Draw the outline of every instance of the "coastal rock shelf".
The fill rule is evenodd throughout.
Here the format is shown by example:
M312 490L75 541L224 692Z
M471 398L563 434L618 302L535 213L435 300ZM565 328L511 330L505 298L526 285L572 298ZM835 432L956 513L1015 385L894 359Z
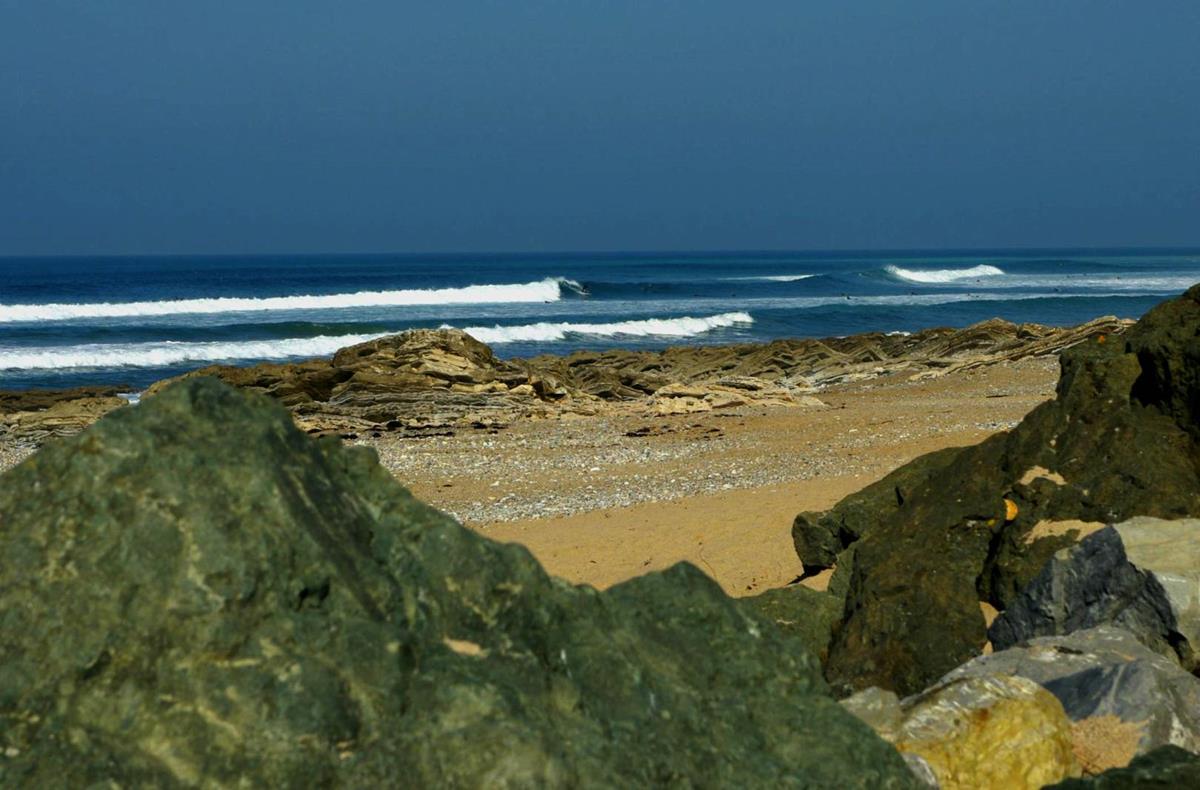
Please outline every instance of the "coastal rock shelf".
M1131 323L1109 317L1066 329L992 320L963 329L932 329L912 334L868 334L820 340L780 340L765 344L677 347L655 352L616 351L502 360L489 347L459 330L413 330L339 350L331 359L296 363L204 367L183 377L214 376L234 386L270 396L289 409L303 430L347 436L388 432L403 436L437 436L461 430L498 430L517 420L611 413L686 414L747 405L823 408L824 404L812 394L830 386L894 375L918 379L1031 357L1049 355L1094 338L1119 334ZM103 414L124 404L114 391L90 393L42 393L32 400L18 393L0 394L0 433L10 442L37 444L52 436L77 432ZM150 386L148 394L161 390L169 381Z

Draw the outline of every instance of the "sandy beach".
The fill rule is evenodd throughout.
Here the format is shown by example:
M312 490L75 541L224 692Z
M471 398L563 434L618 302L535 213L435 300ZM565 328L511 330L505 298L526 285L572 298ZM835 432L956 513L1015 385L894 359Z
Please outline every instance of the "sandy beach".
M1011 427L1040 402L1052 397L1059 371L1056 356L1001 364L914 382L900 374L868 382L831 388L818 394L827 407L752 407L668 417L614 416L523 422L502 431L423 439L370 439L384 464L421 499L452 514L490 538L524 544L554 575L601 588L686 559L703 569L731 595L746 595L792 582L803 570L791 544L790 523L798 511L823 509L919 455L945 447L967 445Z

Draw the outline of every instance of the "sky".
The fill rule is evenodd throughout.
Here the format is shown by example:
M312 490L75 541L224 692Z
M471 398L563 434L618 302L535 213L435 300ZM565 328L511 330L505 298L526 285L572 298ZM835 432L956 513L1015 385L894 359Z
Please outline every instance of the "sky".
M492 2L393 0L209 0L0 0L0 255L638 250L790 250L1200 245L1200 2L861 0L507 0Z

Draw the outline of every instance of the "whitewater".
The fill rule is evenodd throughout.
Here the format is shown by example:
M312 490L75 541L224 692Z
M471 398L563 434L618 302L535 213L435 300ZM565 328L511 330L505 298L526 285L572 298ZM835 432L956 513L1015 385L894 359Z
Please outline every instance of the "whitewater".
M236 364L328 357L339 349L409 329L451 327L466 330L505 358L612 348L651 349L677 344L765 342L776 338L841 336L864 332L914 332L933 326L963 326L990 318L1063 325L1110 314L1132 318L1200 280L1200 251L994 251L966 253L602 253L588 254L256 256L25 259L0 257L0 389L116 384L135 392L155 381L213 363Z
M37 304L0 304L0 322L26 322L142 316L147 317L172 315L355 309L360 308L438 305L548 302L559 301L564 285L580 291L579 284L564 278L548 278L540 281L519 284L471 285L457 288L368 291L344 294L283 296L254 298L223 297L123 303Z
M19 351L0 350L0 370L35 370L81 368L159 367L191 362L196 363L234 362L246 360L284 360L330 356L340 349L378 339L392 333L322 336L265 341L223 342L176 342L125 344L92 344L77 346L32 348ZM570 335L601 337L618 337L623 336L681 338L702 334L721 327L753 323L752 317L744 312L705 317L687 317L618 322L608 324L582 323L537 324L511 327L468 327L463 330L483 343L500 344L529 340L560 340Z

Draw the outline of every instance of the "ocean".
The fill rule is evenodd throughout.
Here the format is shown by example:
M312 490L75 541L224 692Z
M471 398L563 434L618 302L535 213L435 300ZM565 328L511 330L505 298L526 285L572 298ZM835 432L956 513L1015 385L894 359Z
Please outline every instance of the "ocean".
M1200 281L1200 250L1140 251L1041 251L984 252L440 255L0 258L0 388L67 387L88 384L119 384L134 392L157 380L211 363L246 364L327 356L339 348L409 328L450 326L465 329L504 357L611 348L659 348L676 344L718 344L783 338L840 336L869 331L910 332L933 326L963 326L992 317L1065 326L1107 314L1135 318L1160 301Z

